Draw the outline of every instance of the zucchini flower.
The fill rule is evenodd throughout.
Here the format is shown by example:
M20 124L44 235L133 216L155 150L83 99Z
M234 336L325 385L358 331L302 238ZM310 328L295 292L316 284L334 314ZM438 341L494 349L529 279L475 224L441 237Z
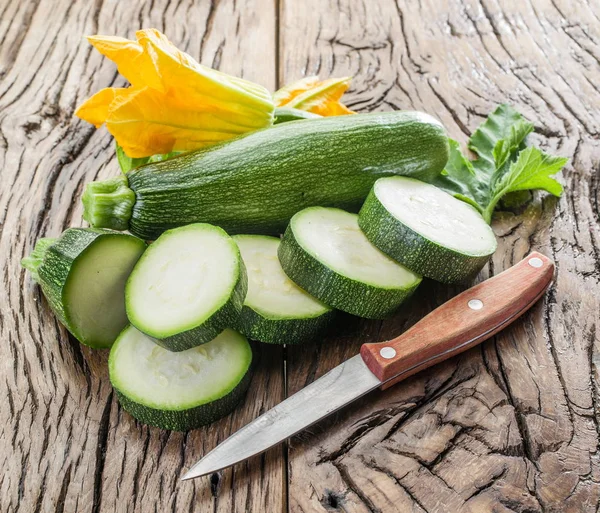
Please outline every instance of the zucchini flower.
M277 107L284 107L293 108L306 111L323 116L334 116L350 114L356 114L341 103L340 99L350 86L351 77L338 78L334 78L321 81L318 76L310 76L287 85L275 92L273 96L273 99Z
M75 115L99 127L104 124L128 157L137 158L173 152L194 150L239 136L244 133L271 126L273 122L274 102L269 92L258 84L231 76L201 65L190 56L179 50L157 29L146 29L136 32L137 41L111 36L91 36L87 39L97 50L116 64L119 72L132 84L126 88L104 88L78 107Z

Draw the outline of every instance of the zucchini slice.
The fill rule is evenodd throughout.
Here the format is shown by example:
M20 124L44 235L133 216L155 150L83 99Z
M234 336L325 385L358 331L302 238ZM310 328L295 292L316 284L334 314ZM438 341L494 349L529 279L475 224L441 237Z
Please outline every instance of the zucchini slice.
M455 283L471 278L481 270L497 247L496 238L491 228L473 207L432 185L407 177L385 177L376 182L359 214L359 225L369 240L387 255L418 273L435 280L447 283Z
M128 324L125 309L125 283L132 269L146 248L145 242L134 236L108 230L85 228L69 228L57 239L43 238L38 241L32 254L22 260L22 265L31 272L34 278L40 285L53 311L60 321L81 343L97 349L110 348L122 329Z
M231 330L225 330L213 340L203 345L177 353L171 352L158 345L131 325L124 329L111 350L109 360L109 376L122 407L141 422L164 429L180 431L186 431L212 422L230 413L246 392L251 379L252 349L245 336Z
M294 344L309 341L333 318L334 310L304 291L288 278L280 265L277 254L280 243L279 239L274 237L253 235L239 235L233 237L239 247L248 275L248 291L238 324L239 330L251 339L274 344Z
M220 228L207 224L193 224L165 232L153 243L135 266L126 285L126 310L130 323L145 334L154 338L156 343L172 351L182 351L210 341L224 329L232 325L240 314L247 289L247 279L245 269L236 243Z
M288 276L301 287L328 305L361 317L382 318L390 314L415 291L421 280L420 276L389 258L370 243L359 228L356 215L334 208L310 207L296 214L292 219L285 233L278 252L281 265Z

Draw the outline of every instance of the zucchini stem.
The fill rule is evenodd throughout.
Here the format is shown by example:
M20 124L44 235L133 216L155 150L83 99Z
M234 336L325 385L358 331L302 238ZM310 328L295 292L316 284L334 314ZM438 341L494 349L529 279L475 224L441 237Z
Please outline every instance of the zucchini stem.
M135 202L135 194L128 186L128 181L126 176L122 175L116 178L103 181L92 182L87 185L82 198L84 209L83 217L92 227L101 228L108 228L116 230L127 230L132 213L133 206Z
M21 265L31 273L35 281L39 283L38 269L42 263L49 247L58 240L55 238L40 238L37 242L31 254L21 260Z

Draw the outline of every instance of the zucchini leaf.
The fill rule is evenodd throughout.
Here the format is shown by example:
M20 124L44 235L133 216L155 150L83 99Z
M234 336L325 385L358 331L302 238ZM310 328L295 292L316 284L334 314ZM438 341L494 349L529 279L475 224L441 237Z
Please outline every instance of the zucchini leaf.
M485 120L469 139L468 148L478 157L474 160L469 160L461 151L460 146L456 141L450 140L450 156L445 169L434 184L475 207L489 224L495 209L504 196L503 204L521 204L527 200L531 189L541 189L558 196L562 193L562 187L552 176L562 169L568 159L549 155L536 148L526 146L526 138L533 130L533 125L514 109L508 105L502 104Z
M505 194L520 191L535 189L544 190L559 198L563 190L562 185L551 176L560 171L567 162L567 158L549 155L534 147L529 147L519 153L517 161L512 163L506 173L499 179L494 188L492 197L484 212L484 217L489 223L493 212L498 202Z

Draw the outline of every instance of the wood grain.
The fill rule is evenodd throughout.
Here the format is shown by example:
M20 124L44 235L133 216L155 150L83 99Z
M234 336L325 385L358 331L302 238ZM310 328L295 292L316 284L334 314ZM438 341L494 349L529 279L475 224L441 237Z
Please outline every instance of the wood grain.
M481 278L501 272L536 248L557 263L556 280L546 298L513 326L477 348L380 393L374 393L290 442L289 511L402 512L484 512L488 511L549 512L596 512L599 503L600 485L598 366L600 359L600 319L599 132L600 96L599 79L600 5L592 1L544 0L519 1L505 0L350 0L282 2L279 80L285 82L303 75L354 76L349 105L357 110L418 109L438 115L455 139L463 142L498 102L510 102L537 125L532 141L549 151L572 158L561 179L567 192L559 201L537 193L524 210L499 214L493 223L500 247ZM336 333L314 347L287 350L288 390L291 394L359 350L360 344L392 338L460 290L425 282L409 305L394 318L379 324L343 318Z
M600 372L600 207L600 5L592 0L244 0L168 1L0 0L0 261L4 288L0 296L0 392L6 399L0 411L0 512L216 511L263 512L596 512L600 502ZM461 143L498 102L508 101L536 124L535 144L572 158L561 179L567 191L560 200L536 193L524 209L499 214L493 222L500 248L480 278L499 273L536 248L557 263L556 280L546 298L516 324L483 345L382 392L376 392L277 449L226 472L190 483L178 483L182 470L232 431L280 400L357 352L361 344L395 337L461 289L425 282L414 299L391 320L376 322L343 317L323 343L303 347L263 349L261 364L245 404L234 414L211 427L184 435L141 427L119 408L106 377L106 355L81 347L57 325L39 291L18 264L40 236L56 235L69 225L81 225L80 195L84 182L118 173L110 136L72 117L76 105L102 87L123 84L112 65L83 42L84 34L103 33L130 36L140 27L156 27L201 62L255 80L270 88L305 75L354 76L348 104L356 110L419 109L438 116Z
M178 482L181 476L207 449L283 398L283 367L281 350L265 351L245 404L233 415L207 428L182 435L141 426L119 408L108 381L105 352L90 351L71 339L57 324L39 290L18 264L40 236L55 236L69 225L81 225L80 196L84 182L118 173L112 140L104 129L98 130L72 116L77 104L102 87L122 84L114 66L87 45L83 35L101 33L132 37L139 27L155 27L165 32L174 43L207 64L275 88L275 4L265 0L204 2L20 1L0 1L0 161L2 166L0 197L0 250L5 293L0 294L0 327L1 395L7 399L0 411L0 512L39 512L194 511L245 512L251 509L281 511L285 505L284 464L281 447L231 472L183 485Z

